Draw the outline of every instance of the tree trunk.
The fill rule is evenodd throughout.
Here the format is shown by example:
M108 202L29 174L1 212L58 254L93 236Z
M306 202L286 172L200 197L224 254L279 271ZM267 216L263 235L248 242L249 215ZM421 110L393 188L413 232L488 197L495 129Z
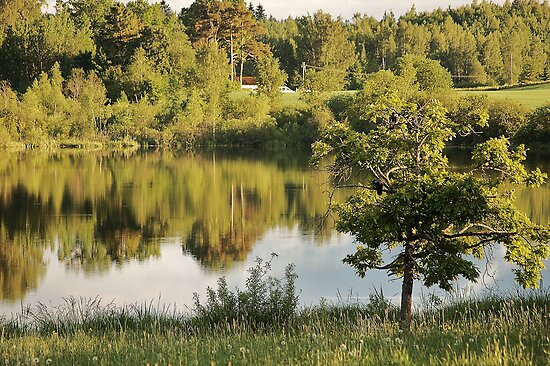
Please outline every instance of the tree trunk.
M233 38L233 31L231 31L230 36L230 54L231 72L231 82L234 82L235 68L234 61L234 57Z
M244 65L244 61L241 57L240 70L240 84L242 90L243 82L243 73Z
M242 90L243 82L243 75L244 61L245 63L244 56L244 49L243 51L244 45L244 32L243 27L241 22L241 31L240 54L240 86Z
M414 262L411 253L412 249L410 243L407 243L405 247L404 259L402 291L401 296L400 323L401 330L407 333L410 329L411 320L412 316L412 299L413 281L414 279L413 274L413 270Z

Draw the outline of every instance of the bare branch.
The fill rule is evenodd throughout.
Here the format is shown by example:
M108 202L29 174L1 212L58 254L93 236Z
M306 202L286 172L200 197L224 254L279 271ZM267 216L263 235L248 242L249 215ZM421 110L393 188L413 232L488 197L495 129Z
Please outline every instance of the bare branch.
M319 222L318 228L319 232L320 232L322 228L325 224L328 218L331 214L331 209L333 201L333 197L335 193L337 188L334 188L328 192L329 194L329 202L327 206L327 208L325 212L322 216Z
M484 228L491 231L492 232L497 232L499 231L485 224L477 223L475 223L473 224L468 225L458 232L459 234L464 233L468 230L474 227L479 227Z
M443 233L443 236L448 239L460 238L467 237L478 237L503 236L501 237L507 236L511 236L516 235L519 233L515 231L514 232L508 231L492 231L490 232L468 232L452 234L447 234Z

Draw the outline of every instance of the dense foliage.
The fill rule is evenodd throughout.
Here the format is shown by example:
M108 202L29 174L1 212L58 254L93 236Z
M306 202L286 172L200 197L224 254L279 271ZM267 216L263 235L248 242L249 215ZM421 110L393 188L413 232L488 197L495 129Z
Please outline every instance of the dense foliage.
M2 146L17 142L34 146L51 144L76 146L91 142L103 144L109 141L118 141L124 144L182 146L210 143L252 144L263 143L277 139L273 134L275 119L269 116L271 102L279 96L279 87L286 79L266 44L258 41L263 27L244 2L198 1L178 16L164 3L151 4L143 0L132 1L126 4L110 0L95 1L81 0L57 1L55 14L41 14L42 1L10 1L2 2L0 9L0 72L2 101L0 108ZM235 75L243 76L245 65L257 69L261 95L236 101L230 97L230 92L238 87ZM223 15L221 23L215 25L210 21ZM270 96L267 105L262 95ZM249 103L255 104L260 108L250 108ZM239 108L244 114L235 113Z
M349 22L320 11L310 15L279 20L267 16L262 6L247 6L244 1L197 0L177 13L163 2L150 4L145 0L134 0L125 4L112 0L69 0L56 2L55 13L42 13L40 0L4 0L0 4L0 134L2 147L15 144L79 146L90 142L103 144L111 140L126 144L177 146L204 144L260 145L279 143L310 143L319 135L309 131L301 135L287 135L315 122L307 117L326 113L316 94L363 87L370 82L367 74L385 69L391 70L411 84L445 98L440 91L454 84L496 85L548 80L549 76L549 53L550 6L545 2L515 0L501 5L485 2L429 12L417 12L413 9L397 19L389 12L380 20L358 13ZM286 82L291 86L314 92L307 97L310 106L281 111L278 88ZM247 98L234 98L232 92L242 84L244 76L255 76L259 92ZM303 117L295 127L279 119L285 113ZM521 126L498 126L493 133L514 134ZM239 116L235 109L246 111Z

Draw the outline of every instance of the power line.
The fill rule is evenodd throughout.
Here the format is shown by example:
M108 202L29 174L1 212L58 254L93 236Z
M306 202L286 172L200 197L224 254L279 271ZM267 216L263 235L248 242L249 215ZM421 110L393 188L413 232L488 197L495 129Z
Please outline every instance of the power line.
M372 74L372 73L361 72L344 70L334 68L309 65L304 62L302 62L302 79L305 79L305 75L306 71L307 68L311 68L317 70L321 70L339 72L344 72L348 74L361 75L366 76Z

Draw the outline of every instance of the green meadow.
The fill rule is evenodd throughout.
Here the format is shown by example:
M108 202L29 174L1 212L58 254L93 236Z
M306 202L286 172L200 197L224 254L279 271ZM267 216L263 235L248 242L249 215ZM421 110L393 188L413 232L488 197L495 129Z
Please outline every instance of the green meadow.
M306 107L307 103L304 99L304 94L299 92L295 92L293 93L281 93L278 99L274 101L274 106L285 107ZM230 93L229 98L233 100L241 100L248 96L252 96L256 93L251 91L245 90L238 90Z
M493 90L488 89L482 90L459 90L459 93L464 94L486 94L491 98L508 99L519 103L529 108L536 108L546 104L550 103L550 83L536 85L522 86Z
M456 89L459 95L472 94L485 95L495 99L507 99L521 104L531 109L533 109L544 105L550 103L550 83L544 83L542 84L523 86L517 86L508 88L496 89L485 88L481 89ZM304 107L308 104L304 100L304 93L282 93L278 101L279 105L283 107L287 106ZM241 99L245 96L251 93L247 91L236 91L231 94L231 98L237 99ZM354 94L356 91L347 91L343 92L336 92L335 95L341 95Z

